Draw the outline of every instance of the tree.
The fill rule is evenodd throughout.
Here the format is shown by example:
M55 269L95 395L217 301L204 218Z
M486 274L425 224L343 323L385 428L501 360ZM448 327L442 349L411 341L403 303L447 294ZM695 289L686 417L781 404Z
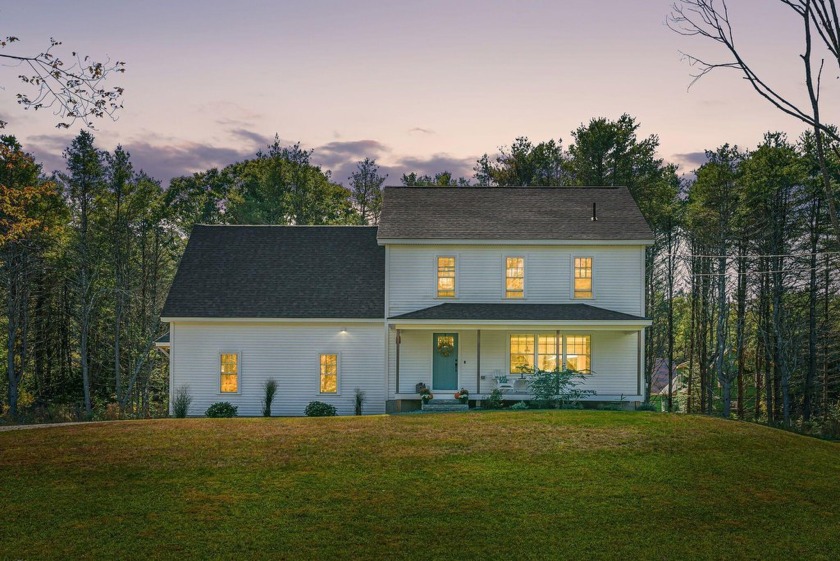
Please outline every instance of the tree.
M71 53L69 65L54 52L63 44L51 38L49 46L36 55L11 54L0 51L0 57L23 69L18 78L34 90L33 94L16 93L17 102L26 109L52 109L59 120L56 127L67 128L78 119L92 129L94 118L112 117L122 108L121 99L124 91L122 87L116 86L105 90L103 83L110 75L125 72L125 62L108 60L96 61L75 52ZM6 36L0 39L0 50L19 42L19 37ZM0 128L6 125L0 121Z
M350 184L351 192L351 198L364 224L378 224L382 201L382 186L387 178L387 174L383 176L379 174L375 160L367 158L357 163L357 168L348 179Z
M29 367L31 312L35 282L43 252L47 245L53 218L60 199L54 183L40 180L40 167L12 136L1 136L0 141L0 267L5 295L4 313L6 321L6 370L8 385L8 402L12 418L17 416L20 384L26 371Z
M803 26L803 52L799 57L803 62L804 80L808 95L807 104L795 101L781 93L779 87L767 81L744 56L736 42L726 0L680 0L673 5L667 21L670 28L681 35L705 38L720 45L728 54L730 58L721 62L712 62L690 55L683 54L689 63L697 69L692 84L707 74L717 69L729 69L738 71L758 94L782 112L797 119L811 127L815 133L815 144L825 196L829 209L829 215L838 243L840 243L840 219L837 213L834 187L827 168L823 135L840 143L840 135L835 127L822 121L821 110L821 80L826 58L820 58L818 65L814 53L815 36L831 57L831 64L840 69L840 19L835 0L777 0L790 9Z
M561 142L552 140L535 145L526 137L517 137L510 147L499 147L499 154L492 159L487 153L478 160L474 169L476 182L481 186L559 186L567 183L564 169L565 159Z
M97 302L101 296L100 287L101 259L99 244L102 234L96 229L95 216L105 191L105 170L102 153L95 147L93 134L82 130L64 153L69 173L60 176L65 186L73 220L73 249L71 258L74 282L75 302L74 315L79 333L78 347L85 409L88 415L92 414L89 344Z
M404 174L401 178L402 185L413 187L470 187L470 181L463 177L455 179L450 171L437 172L434 176L428 175L419 175L415 172Z
M728 308L727 287L730 244L733 238L734 222L739 203L739 168L744 155L737 148L724 145L716 150L706 152L707 162L697 170L697 179L692 188L689 205L693 229L706 241L705 245L713 248L716 267L714 280L716 293L716 317L715 346L713 356L715 373L723 389L723 416L729 418L731 403L731 385L737 374L730 366L728 341Z

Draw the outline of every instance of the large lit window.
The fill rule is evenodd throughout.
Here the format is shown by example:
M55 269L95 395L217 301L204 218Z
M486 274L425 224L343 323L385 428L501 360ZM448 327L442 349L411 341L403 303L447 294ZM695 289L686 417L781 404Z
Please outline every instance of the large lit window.
M234 353L222 353L220 356L220 391L223 393L234 393L238 392L238 355Z
M592 279L592 257L576 257L574 260L574 298L593 298Z
M524 277L525 273L524 262L524 258L520 257L506 257L505 274L505 298L524 298Z
M456 267L455 256L451 257L437 257L437 297L442 298L455 298Z
M565 360L566 368L580 372L588 373L590 370L590 359L591 355L590 346L590 336L570 336L565 336Z
M583 373L590 373L591 359L590 336L586 335L557 335L553 333L544 334L510 334L510 374L531 373L536 365L542 371L553 371L565 364L566 368Z
M337 393L338 363L338 356L335 354L320 354L320 393Z

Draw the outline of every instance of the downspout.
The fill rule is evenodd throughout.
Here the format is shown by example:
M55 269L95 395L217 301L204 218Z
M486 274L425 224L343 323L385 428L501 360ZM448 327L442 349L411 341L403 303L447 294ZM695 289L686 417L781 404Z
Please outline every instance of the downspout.
M401 333L401 329L396 329L396 339L395 368L395 377L396 381L395 396L400 393L400 355Z
M481 331L479 328L477 331L477 345L476 374L476 394L478 395L482 392L480 391L481 367Z

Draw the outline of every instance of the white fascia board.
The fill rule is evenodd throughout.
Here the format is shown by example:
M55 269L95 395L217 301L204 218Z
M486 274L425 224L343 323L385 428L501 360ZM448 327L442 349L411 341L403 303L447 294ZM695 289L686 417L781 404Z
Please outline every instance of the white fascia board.
M629 331L638 331L653 324L651 320L617 320L585 321L538 321L484 320L393 320L388 324L392 327L400 329L423 329L446 328L450 329L460 327L468 329L483 328L481 329L504 330L512 327L547 328L570 328L583 330L606 331L624 330Z
M196 323L285 323L304 324L308 323L329 324L357 324L361 323L380 324L384 322L386 318L280 318L218 318L214 317L210 318L196 317L162 317L161 322Z
M515 240L467 239L377 239L379 245L530 245L553 246L649 246L654 244L654 240L650 239L628 240L544 240Z

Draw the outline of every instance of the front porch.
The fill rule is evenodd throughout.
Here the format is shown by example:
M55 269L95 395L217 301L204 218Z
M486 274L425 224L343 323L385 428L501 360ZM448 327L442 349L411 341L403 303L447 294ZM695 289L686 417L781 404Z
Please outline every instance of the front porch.
M539 306L543 315L533 320L522 319L432 318L398 316L389 320L388 397L391 411L419 405L418 384L425 384L437 398L449 399L461 388L468 390L471 402L479 402L487 398L494 389L499 389L506 401L532 400L528 375L523 371L531 369L553 370L558 367L579 370L586 378L579 388L596 392L585 400L640 402L644 392L642 372L645 327L650 323L645 319L603 310L607 314L594 314L592 310L603 311L592 306L572 305L585 307L591 319L573 319L556 305ZM503 307L492 311L522 315L522 308L538 305L503 304L483 306ZM471 306L467 304L445 304L436 308ZM446 315L454 316L462 310L449 310Z

